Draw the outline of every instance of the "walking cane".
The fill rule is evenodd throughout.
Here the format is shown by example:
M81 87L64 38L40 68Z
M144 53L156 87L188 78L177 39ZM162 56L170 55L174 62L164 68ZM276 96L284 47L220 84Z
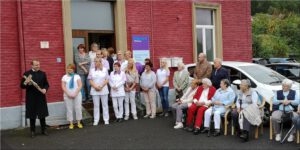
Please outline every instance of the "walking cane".
M294 129L295 127L294 123L291 128L285 136L281 141L280 143L283 144L284 142Z
M211 127L213 122L213 118L212 118L214 114L215 108L214 109L214 104L211 104L212 110L212 112L210 118L210 123L208 129L209 127L207 137L210 137L211 131Z

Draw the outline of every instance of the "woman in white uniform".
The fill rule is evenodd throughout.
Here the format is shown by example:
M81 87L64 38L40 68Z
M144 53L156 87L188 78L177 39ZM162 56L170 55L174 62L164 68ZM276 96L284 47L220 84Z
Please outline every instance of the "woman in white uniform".
M107 83L108 85L109 78L108 71L104 66L103 68L102 60L103 59L99 58L96 57L94 61L95 67L90 69L90 72L88 76L89 81L91 85L91 90L90 95L92 95L94 107L94 121L93 125L96 126L98 125L100 118L100 98L101 100L103 114L103 118L105 125L109 124L109 118L108 99L108 95L109 93Z
M117 61L114 65L114 70L110 75L109 82L111 89L111 96L112 98L114 111L116 119L117 122L121 122L123 119L123 103L125 96L124 83L125 85L126 80L126 76L124 72L120 70L121 66L122 65L118 62Z

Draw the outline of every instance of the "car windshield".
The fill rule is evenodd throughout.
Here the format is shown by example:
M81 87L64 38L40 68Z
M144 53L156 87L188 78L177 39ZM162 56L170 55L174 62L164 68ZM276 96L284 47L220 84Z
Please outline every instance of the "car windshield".
M281 83L284 78L285 80L285 77L274 71L266 67L259 65L253 65L249 66L239 66L239 68L246 72L248 74L252 77L259 82L267 84L272 84Z

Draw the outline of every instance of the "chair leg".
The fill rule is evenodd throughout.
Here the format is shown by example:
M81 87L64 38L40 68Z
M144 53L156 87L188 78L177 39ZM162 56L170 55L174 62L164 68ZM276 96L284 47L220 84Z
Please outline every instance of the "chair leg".
M260 126L261 126L261 133L262 135L264 131L262 130L264 130L263 126L263 122Z
M258 139L259 130L259 126L257 126L255 130L255 139Z
M227 133L227 129L228 123L226 115L225 117L224 120L225 118L224 125L224 134L226 137Z
M299 144L300 139L300 135L298 134L300 134L298 129L297 132L297 144Z
M231 119L231 131L233 136L235 131L233 130L235 130L233 125L233 121Z
M270 140L274 139L273 138L273 132L272 128L274 128L272 126L272 122L270 118Z

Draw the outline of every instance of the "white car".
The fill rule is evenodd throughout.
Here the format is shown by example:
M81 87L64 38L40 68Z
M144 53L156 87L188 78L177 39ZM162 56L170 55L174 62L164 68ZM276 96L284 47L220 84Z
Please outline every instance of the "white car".
M283 79L287 79L285 77L273 70L264 66L252 63L243 62L227 61L222 61L222 66L226 68L228 70L231 82L237 82L238 80L245 79L249 79L251 82L251 87L264 97L268 103L273 96L275 92L276 91L282 89L282 88L281 84ZM195 73L194 72L195 64L189 64L185 66L188 71L189 71L191 76ZM298 82L293 82L292 89L298 91L300 90L300 87ZM237 89L236 85L232 84L232 89Z

